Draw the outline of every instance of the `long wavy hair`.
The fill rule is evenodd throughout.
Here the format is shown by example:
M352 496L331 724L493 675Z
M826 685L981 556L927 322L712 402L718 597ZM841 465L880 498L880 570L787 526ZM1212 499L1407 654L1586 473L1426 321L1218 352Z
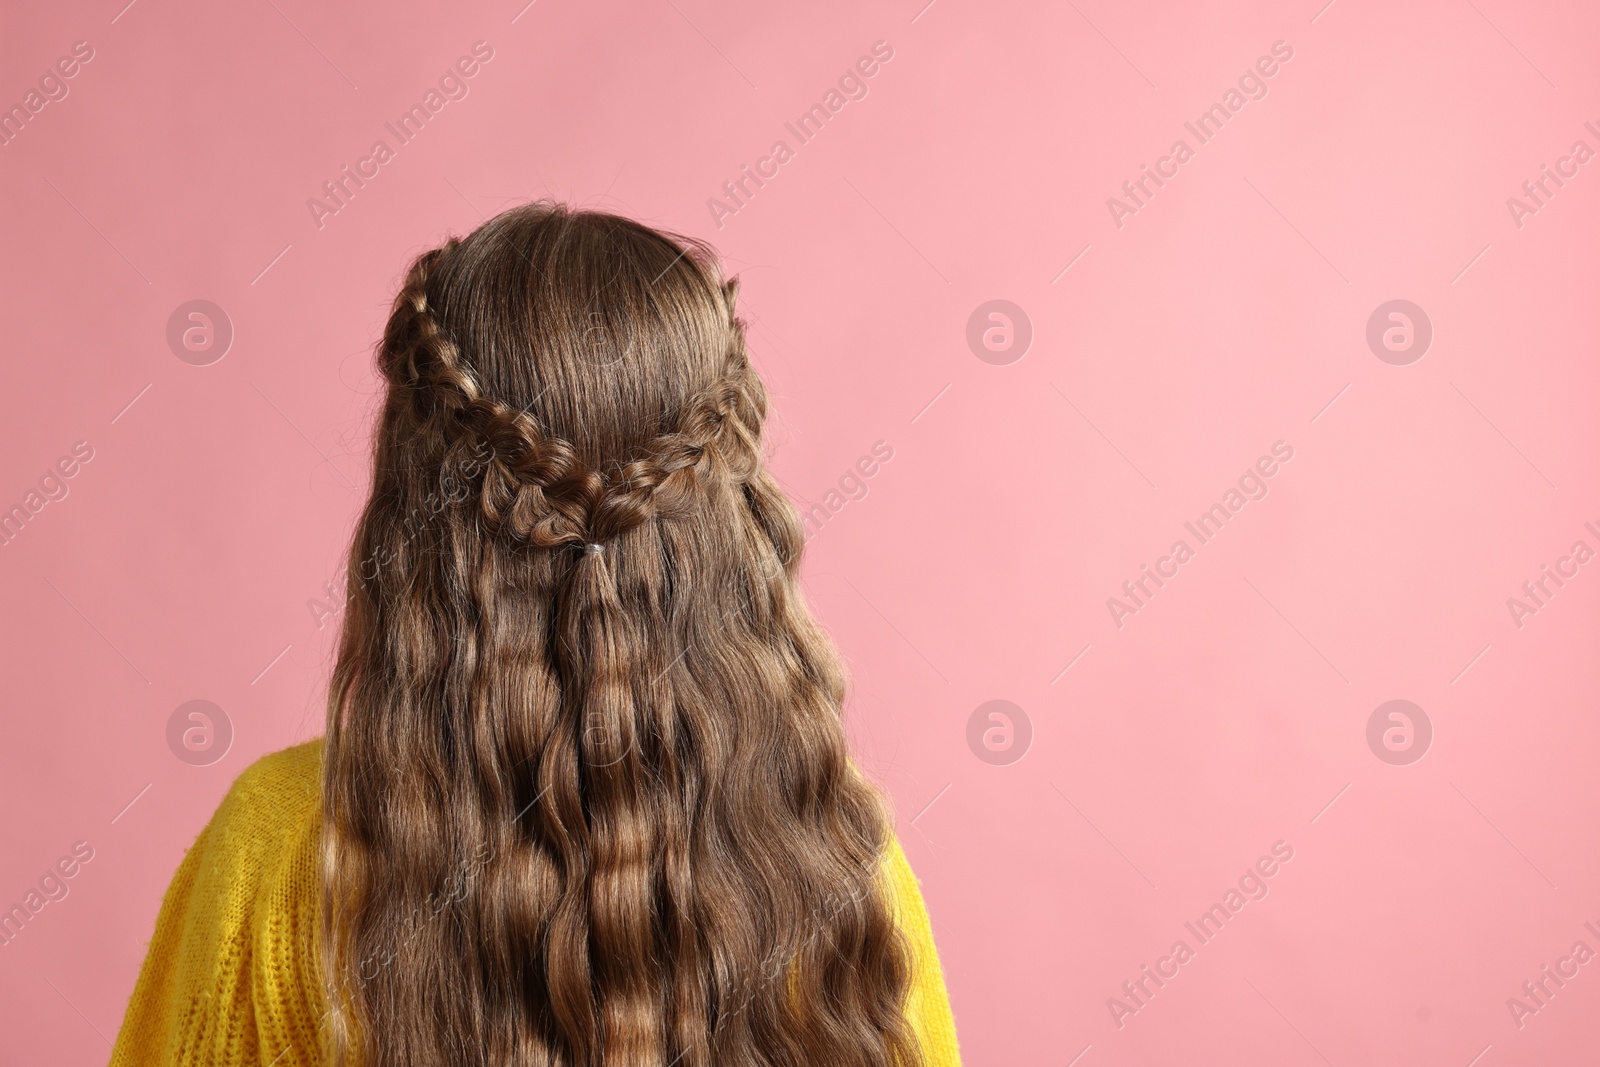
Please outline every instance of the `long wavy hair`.
M387 388L376 434L373 488L352 540L345 621L330 691L324 776L322 956L333 1061L374 1067L484 1064L550 1067L840 1067L918 1064L918 1044L904 1017L911 957L883 890L882 864L891 831L885 800L852 765L840 719L845 683L836 655L797 591L803 526L763 461L764 389L747 356L736 290L705 246L608 214L539 203L513 209L415 259L396 299L376 359Z

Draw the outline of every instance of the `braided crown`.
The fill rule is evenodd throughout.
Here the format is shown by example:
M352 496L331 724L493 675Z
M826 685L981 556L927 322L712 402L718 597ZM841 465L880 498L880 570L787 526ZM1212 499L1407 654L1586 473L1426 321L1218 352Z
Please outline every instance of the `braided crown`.
M652 520L690 513L705 480L719 478L745 483L760 467L760 432L765 396L744 352L741 330L729 311L730 341L721 376L686 403L674 428L647 442L635 457L603 471L586 466L572 443L546 431L527 412L485 392L462 354L431 313L425 286L432 267L453 242L418 259L396 301L384 341L384 368L391 382L410 387L426 416L443 421L449 442L447 456L474 455L476 504L488 529L537 546L598 545ZM723 287L730 298L736 282Z

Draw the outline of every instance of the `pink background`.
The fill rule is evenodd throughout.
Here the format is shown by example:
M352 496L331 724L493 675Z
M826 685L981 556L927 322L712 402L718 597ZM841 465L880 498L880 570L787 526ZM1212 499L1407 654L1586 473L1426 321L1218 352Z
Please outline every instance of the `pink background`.
M14 9L0 48L0 102L18 101L80 39L95 55L0 153L6 224L1 506L10 508L80 439L95 455L0 553L5 744L0 749L0 905L11 907L80 839L95 856L0 954L5 1063L103 1063L172 871L232 780L256 756L318 734L333 634L309 606L336 571L366 480L372 345L407 257L509 205L545 194L712 239L742 278L754 352L774 395L774 468L798 500L818 503L881 440L894 456L815 532L806 584L854 674L849 717L862 764L891 789L935 925L966 1061L973 1064L1582 1064L1596 1061L1600 963L1587 965L1519 1028L1506 1002L1600 923L1600 731L1595 712L1600 565L1589 563L1519 628L1506 602L1600 523L1596 282L1600 163L1590 162L1519 228L1505 202L1600 124L1593 6L1501 1L1182 4L893 2L763 5L657 0L601 9L564 0L469 5L93 2ZM1119 629L1105 603L1174 541L1279 439L1295 450L1268 486ZM480 39L494 58L321 229L305 203L371 144ZM167 718L191 698L217 702L236 733L223 759L192 767L168 750ZM191 366L167 347L168 316L194 298L221 305L236 333L221 361ZM1435 333L1421 360L1392 366L1366 345L1368 315L1394 298L1420 305ZM1415 701L1434 728L1424 759L1394 766L1368 748L1367 719L1388 699ZM967 346L968 316L993 298L1021 306L1034 332L1023 358L996 366ZM968 748L968 718L994 698L1015 702L1032 725L1026 758L996 766ZM1184 930L1279 840L1295 855L1209 945ZM1208 145L1184 129L1279 40L1294 54ZM881 39L894 54L810 144L785 129ZM1120 1028L1106 1002L1182 937L1196 955ZM1119 228L1105 202L1183 137L1196 154ZM795 155L720 227L706 202L782 138Z

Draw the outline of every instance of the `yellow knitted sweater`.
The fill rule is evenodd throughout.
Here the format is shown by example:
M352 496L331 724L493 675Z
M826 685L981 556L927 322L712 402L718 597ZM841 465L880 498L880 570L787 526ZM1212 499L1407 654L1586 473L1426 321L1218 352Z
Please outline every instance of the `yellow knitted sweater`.
M326 1013L313 946L318 941L320 810L321 739L263 757L241 774L181 864L165 896L150 946L111 1057L112 1067L307 1067L322 1063L322 1022ZM915 975L906 1008L929 1067L959 1067L958 1039L920 887L897 840L892 839L883 877L896 919L915 949Z

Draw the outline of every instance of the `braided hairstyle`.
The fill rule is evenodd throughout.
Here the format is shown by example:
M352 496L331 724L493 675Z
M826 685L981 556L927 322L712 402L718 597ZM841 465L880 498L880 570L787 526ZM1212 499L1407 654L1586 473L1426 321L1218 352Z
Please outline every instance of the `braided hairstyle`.
M921 1054L904 1016L911 957L882 890L880 865L891 831L884 801L849 762L841 720L845 681L833 650L797 592L803 534L797 512L762 463L765 391L748 358L735 296L707 248L615 216L538 203L510 210L415 260L393 307L376 360L387 387L376 434L373 488L352 540L346 617L330 691L324 776L323 961L332 1061L373 1067L484 1064L548 1067L915 1066Z

